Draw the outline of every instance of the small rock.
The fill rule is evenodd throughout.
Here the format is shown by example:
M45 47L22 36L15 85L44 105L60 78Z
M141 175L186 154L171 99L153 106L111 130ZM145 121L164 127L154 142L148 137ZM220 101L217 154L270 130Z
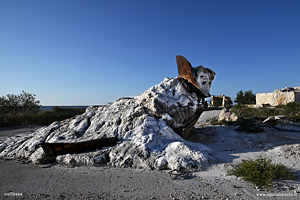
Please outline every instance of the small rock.
M223 108L220 114L219 115L218 121L224 120L225 121L237 121L238 119L238 118L234 112L230 112L227 108Z
M44 164L39 166L42 168L49 168L53 165L51 164Z

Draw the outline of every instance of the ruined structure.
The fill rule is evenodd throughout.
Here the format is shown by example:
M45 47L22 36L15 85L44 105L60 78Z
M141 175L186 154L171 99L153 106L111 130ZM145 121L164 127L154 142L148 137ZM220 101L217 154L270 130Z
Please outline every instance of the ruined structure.
M264 106L269 105L271 106L284 105L290 102L300 102L300 86L298 87L288 87L278 90L274 90L274 92L272 93L260 93L256 94L256 105L259 106Z
M166 78L160 83L133 98L121 98L104 106L91 106L81 115L43 127L33 133L20 135L10 138L0 139L0 157L11 158L23 158L38 163L38 159L47 153L56 156L57 163L75 166L85 165L86 166L107 164L111 166L140 168L147 169L180 169L180 167L199 169L210 159L210 150L203 145L184 140L201 114L206 108L204 98L209 96L210 87L215 75L212 70L199 66L195 68L182 56L177 56L178 78ZM109 145L105 145L105 138L109 138Z
M211 101L210 105L214 107L227 107L231 105L232 103L232 102L231 98L226 96L222 94L221 96L213 95L211 97Z

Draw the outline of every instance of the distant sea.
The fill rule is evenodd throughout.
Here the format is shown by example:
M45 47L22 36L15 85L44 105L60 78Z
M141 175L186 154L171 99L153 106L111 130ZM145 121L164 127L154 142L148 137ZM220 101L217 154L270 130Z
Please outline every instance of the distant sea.
M40 110L47 111L52 111L53 109L53 107L66 108L73 108L71 109L84 108L84 109L90 106L42 106L41 105Z

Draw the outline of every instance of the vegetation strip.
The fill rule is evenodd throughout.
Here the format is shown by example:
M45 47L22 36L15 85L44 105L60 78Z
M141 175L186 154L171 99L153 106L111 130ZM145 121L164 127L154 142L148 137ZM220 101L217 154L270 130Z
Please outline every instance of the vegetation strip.
M35 97L37 95L27 93L23 91L18 95L10 94L0 97L0 127L11 126L23 126L33 124L48 125L55 121L61 121L85 112L85 108L66 108L54 107L52 111L46 111L40 110L41 104L40 106L40 101L36 100Z

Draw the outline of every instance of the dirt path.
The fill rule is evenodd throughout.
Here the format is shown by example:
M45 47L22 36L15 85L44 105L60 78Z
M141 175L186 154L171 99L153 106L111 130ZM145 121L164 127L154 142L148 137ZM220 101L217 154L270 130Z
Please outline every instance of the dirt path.
M69 168L57 165L46 168L31 164L23 164L19 161L4 160L0 160L1 171L0 176L1 181L0 188L0 193L4 196L16 196L21 195L17 198L28 199L37 198L54 199L58 198L63 199L71 199L75 197L79 197L85 199L91 198L100 199L170 199L200 199L203 197L213 199L240 199L241 195L245 199L252 199L256 197L243 192L244 186L240 188L234 188L233 186L237 181L232 182L231 178L227 179L212 175L206 172L203 173L199 172L193 174L191 178L187 179L171 180L167 171L146 171L134 169L127 169L100 167L83 167Z

